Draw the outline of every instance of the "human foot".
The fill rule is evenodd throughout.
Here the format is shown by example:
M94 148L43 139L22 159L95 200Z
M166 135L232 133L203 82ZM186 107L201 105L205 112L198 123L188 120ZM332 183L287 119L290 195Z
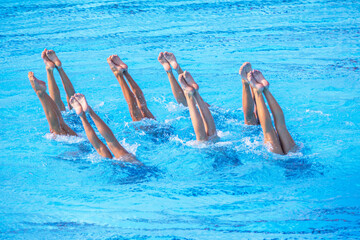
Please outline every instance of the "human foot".
M80 103L83 110L83 111L88 112L90 110L90 106L88 104L84 95L80 93L76 93L75 95L74 93L74 96L79 103Z
M249 62L245 62L245 64L244 62L240 68L239 73L240 74L242 79L246 82L249 83L248 78L247 80L247 75L251 70L252 72L252 68L250 63Z
M254 76L254 71L251 71L247 74L247 78L250 83L250 84L253 88L254 89L257 91L262 92L264 88L264 86L260 83L257 82Z
M185 73L182 73L181 75L180 73L178 79L181 86L184 92L187 96L193 96L195 92L195 89L189 85L188 84L185 79Z
M199 88L198 84L195 82L191 74L187 71L185 71L184 74L185 79L188 85L190 85L192 87L196 90L200 89Z
M114 73L117 72L122 73L128 69L128 66L116 55L111 55L107 60L108 63L110 67Z
M112 62L120 69L123 71L123 72L128 70L128 66L117 56L119 55L112 55L111 58Z
M70 103L73 108L74 109L75 109L77 115L81 116L84 113L81 105L77 100L75 97L75 95L70 98Z
M46 86L45 82L40 80L35 77L33 72L29 72L28 75L28 77L30 81L31 85L33 88L35 92L40 94L46 91Z
M51 70L55 68L55 66L54 62L51 61L46 54L47 50L46 48L45 48L41 55L42 58L46 66L46 69L51 69Z
M164 55L165 59L170 63L173 68L177 71L179 70L179 64L177 62L176 58L173 53L167 52L165 50Z
M253 74L255 78L255 80L259 83L261 83L264 87L266 89L270 88L269 87L269 82L267 81L259 70L253 70Z
M170 72L172 71L171 67L169 63L166 59L163 52L160 52L158 58L158 60L160 63L164 68L166 72Z
M62 66L61 61L60 61L55 53L55 51L51 50L47 50L46 53L46 55L50 61L51 60L54 63L56 67L60 67Z

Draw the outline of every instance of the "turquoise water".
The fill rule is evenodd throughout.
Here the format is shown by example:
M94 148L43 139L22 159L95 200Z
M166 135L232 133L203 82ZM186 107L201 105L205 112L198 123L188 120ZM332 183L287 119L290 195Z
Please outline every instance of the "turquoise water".
M360 35L360 4L356 1L172 1L50 1L1 1L0 6L0 70L1 74L0 103L0 235L2 239L268 239L359 238L360 213L359 140L360 128L359 99ZM145 164L145 168L121 167L112 160L99 157L86 138L80 121L73 111L63 113L65 121L83 137L59 137L54 140L48 132L48 125L41 106L27 79L27 72L32 70L39 79L46 80L46 73L40 54L45 47L56 51L77 92L85 94L90 104L112 129L121 143ZM301 149L296 154L280 156L270 153L264 148L261 128L244 126L241 98L241 82L237 72L243 61L248 61L270 81L270 88L283 109L290 132ZM221 140L215 144L196 144L188 110L175 103L165 72L156 59L160 51L173 51L184 70L190 71L199 84L202 97L210 104ZM140 86L157 121L132 122L120 87L105 60L111 54L117 54L129 65L129 71ZM56 77L64 102L65 94L57 73Z

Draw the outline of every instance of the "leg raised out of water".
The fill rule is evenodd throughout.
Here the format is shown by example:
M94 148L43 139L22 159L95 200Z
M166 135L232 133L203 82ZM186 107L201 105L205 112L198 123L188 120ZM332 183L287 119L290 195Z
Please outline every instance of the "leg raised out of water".
M155 118L148 108L147 105L144 95L141 89L131 76L127 70L126 72L125 70L124 75L126 78L127 79L132 91L133 92L137 102L138 107L139 107L142 114L144 118L155 119Z
M197 140L200 141L206 141L208 140L208 136L206 132L204 122L196 106L196 100L194 95L197 91L192 87L187 84L185 80L185 75L180 73L179 77L179 81L182 87L185 94L185 95L189 109L191 119Z
M271 151L278 154L284 154L279 139L275 130L272 124L270 114L266 106L264 98L262 94L264 88L263 86L258 88L254 88L254 93L257 105L258 115L261 126L263 131L265 144L266 143L270 143L271 147ZM249 80L254 81L255 81L252 71L248 75Z
M46 52L46 56L53 62L54 62L57 69L60 75L62 82L64 88L66 93L68 106L69 106L69 109L71 109L71 105L69 101L72 95L73 96L75 94L75 90L70 80L64 70L61 62L57 56L54 50L47 50Z
M239 73L241 75L242 81L242 102L244 114L244 121L246 125L257 125L258 121L255 115L254 110L255 103L250 86L250 82L247 78L247 74L252 71L251 65L249 62L245 62L240 68Z
M156 119L147 107L147 104L144 95L142 91L138 85L131 76L128 71L128 67L117 55L113 55L111 56L110 56L113 67L109 64L112 69L114 68L117 70L113 73L117 73L117 75L119 75L123 74L128 81L129 84L136 101L138 108L141 112L143 118L147 118Z
M120 158L129 154L121 145L116 138L111 130L107 125L93 110L88 104L84 95L77 92L74 96L84 111L87 111L90 115L101 135L104 137L109 148L116 158ZM123 162L124 161L127 161L135 163L140 163L134 158L124 158Z
M186 83L195 90L194 96L198 105L200 112L202 118L204 123L206 133L208 137L210 137L216 135L216 128L214 120L212 115L207 105L203 100L200 95L198 91L199 87L197 83L195 82L193 78L189 72L186 71L183 73Z
M55 80L53 72L55 65L46 55L47 49L44 49L44 50L41 55L42 58L45 64L47 73L47 77L49 89L50 96L54 101L57 105L61 111L65 111L65 107L61 99L60 92Z
M29 72L28 75L29 80L41 103L47 119L49 125L50 131L50 132L61 135L68 135L63 130L61 126L61 120L62 120L60 111L57 106L55 102L53 100L46 92L46 83L38 79L34 76L33 72Z
M114 60L116 55L111 55L107 60L108 63L115 76L119 83L126 101L128 105L130 114L132 118L133 121L139 121L143 119L143 115L138 105L137 100L134 94L130 89L124 77L124 71L127 70L127 66L123 65L117 65L113 62L115 61L119 63L118 61Z
M286 155L289 151L293 151L295 146L296 146L295 142L288 131L286 126L285 119L283 112L280 106L269 90L269 84L260 71L256 70L254 70L254 76L256 80L256 81L260 82L265 85L264 86L264 90L263 92L266 98L272 113L274 120L275 127L281 143L282 149Z
M103 142L99 139L94 130L88 121L84 110L82 106L75 95L70 98L70 103L75 110L77 114L80 118L82 122L87 137L92 145L101 156L108 158L112 158L112 156L109 150Z

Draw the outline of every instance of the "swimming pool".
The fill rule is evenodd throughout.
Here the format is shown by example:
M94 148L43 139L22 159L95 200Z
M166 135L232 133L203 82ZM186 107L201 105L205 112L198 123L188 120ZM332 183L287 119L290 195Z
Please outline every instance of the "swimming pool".
M277 238L358 238L360 220L359 147L360 121L359 52L359 3L330 1L105 1L50 1L17 2L3 1L0 5L1 41L0 137L1 141L0 176L0 231L2 239L250 239ZM45 47L56 51L77 92L84 93L93 107L111 128L122 144L145 164L146 168L120 167L110 160L99 157L86 139L80 121L73 111L64 113L65 121L84 137L80 138L60 137L54 140L48 132L48 125L41 106L27 79L27 72L32 70L39 79L46 80L46 74L40 54ZM301 149L298 153L287 156L280 156L267 152L262 143L263 139L261 129L244 125L241 101L241 85L238 69L245 60L251 62L253 67L261 70L269 81L272 92L284 110L288 128ZM217 144L197 144L187 109L176 104L165 73L156 59L160 51L173 51L184 70L190 71L199 84L202 97L209 103L221 138ZM132 122L121 90L105 59L111 54L117 54L129 65L129 71L140 86L157 121ZM65 95L59 77L55 75L64 101Z

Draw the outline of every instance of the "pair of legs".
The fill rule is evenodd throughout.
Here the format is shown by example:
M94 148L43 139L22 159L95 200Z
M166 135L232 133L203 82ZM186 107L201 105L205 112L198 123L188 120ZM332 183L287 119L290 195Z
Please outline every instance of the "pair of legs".
M197 141L207 141L211 137L216 136L216 127L213 118L206 102L204 102L200 95L198 91L199 87L195 82L193 78L189 72L185 71L179 75L179 81L184 92L185 97L187 104L189 108L190 115L195 133ZM197 103L198 109L196 106Z
M245 124L250 125L257 125L259 120L263 131L265 143L270 143L272 152L280 154L286 154L290 151L293 150L296 145L286 127L283 111L269 90L269 84L260 71L256 70L252 70L251 64L246 61L241 67L239 72L242 78L243 90L243 105ZM274 119L275 129L272 124L270 114L266 106L263 93L268 103ZM254 108L256 102L256 109L254 112Z
M163 67L166 72L169 79L169 80L173 94L177 102L177 103L181 104L185 106L188 106L187 100L185 96L185 94L182 88L176 80L176 79L172 71L172 68L174 68L180 77L180 75L185 72L181 69L181 68L177 61L175 55L172 53L168 52L164 51L166 52L160 52L158 58L158 60ZM210 106L209 104L205 102L208 108ZM203 101L200 95L198 97Z
M155 119L155 118L148 108L143 92L131 76L128 71L128 66L116 55L111 55L107 60L110 67L118 81L121 87L123 94L128 105L131 117L133 121L139 121L145 118ZM125 80L125 77L130 85L130 89Z
M39 98L44 110L50 128L50 132L55 134L62 135L69 135L76 136L77 134L65 123L63 119L60 111L57 105L53 99L46 93L46 85L44 81L39 80L34 76L33 72L29 72L28 77L33 88Z
M71 97L75 94L75 91L73 86L65 72L62 67L62 64L53 50L48 50L45 48L41 55L42 59L43 59L46 66L47 76L50 96L54 101L58 107L61 111L65 111L65 107L62 101L60 96L60 92L55 80L53 72L55 67L57 69L60 75L62 82L64 88L66 93L68 106L71 110L71 106L69 101Z
M134 163L141 164L125 150L117 140L111 130L106 124L93 110L88 104L83 94L77 93L70 98L70 103L77 113L81 119L84 128L87 136L90 142L99 154L104 157L108 158L112 158L111 152L114 154L115 158L121 158L119 157L129 156L128 158L124 158L121 160ZM85 112L89 113L90 116L95 124L101 135L105 138L108 148L106 146L98 137L90 124L87 119Z

